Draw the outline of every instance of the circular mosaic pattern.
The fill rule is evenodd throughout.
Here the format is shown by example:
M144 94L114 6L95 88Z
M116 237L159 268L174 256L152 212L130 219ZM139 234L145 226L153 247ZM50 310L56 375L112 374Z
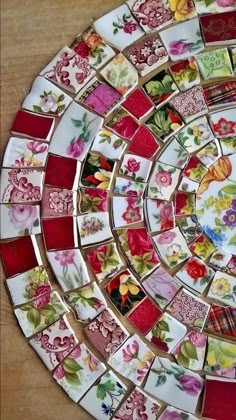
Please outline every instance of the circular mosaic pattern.
M219 419L232 418L232 403L235 390L236 346L236 166L235 47L231 45L235 37L235 7L232 1L178 1L131 0L93 22L93 26L78 36L71 47L64 47L37 76L12 125L12 134L4 155L1 182L1 254L15 315L23 332L54 378L69 396L96 419L194 419L200 416ZM47 257L62 291L61 295L52 288L47 271L42 263L35 235L42 233ZM89 343L81 343L65 316L71 309L82 326Z

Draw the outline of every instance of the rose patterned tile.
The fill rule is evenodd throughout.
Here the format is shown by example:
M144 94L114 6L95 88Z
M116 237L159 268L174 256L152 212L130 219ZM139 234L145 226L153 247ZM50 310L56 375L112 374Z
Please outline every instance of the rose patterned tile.
M106 286L105 289L110 299L113 304L122 315L126 315L131 310L140 302L147 296L135 278L128 269L121 272L114 277L112 279Z
M211 337L209 335L208 340L208 345L205 363L204 366L204 371L221 376L232 378L236 377L235 369L236 365L236 344L231 343L220 339Z
M222 271L217 271L214 277L207 295L208 298L221 302L226 305L236 308L236 280L235 276L230 275L226 273L220 272Z
M205 330L209 333L214 334L216 333L233 338L231 337L236 337L236 308L217 306L219 305L212 305L206 322L204 330Z
M169 68L171 75L179 89L182 91L185 91L199 84L200 84L200 75L197 63L195 58L193 56L188 58L170 66Z
M106 123L106 127L107 127L116 134L120 136L125 138L127 140L131 140L137 131L139 127L138 123L137 122L124 108L120 107L118 107L112 115L111 119Z
M126 142L106 128L102 128L96 135L90 150L93 152L97 152L102 154L103 155L107 158L115 160L120 160L123 154L126 147Z
M226 267L230 261L232 257L232 255L226 251L220 248L216 248L216 249L210 258L209 263L214 269L224 271Z
M159 160L163 163L168 164L177 168L182 169L186 164L189 157L188 153L174 137L172 138L171 138L169 143L162 152L159 156Z
M112 45L114 45L117 49L122 50L134 42L138 39L144 34L137 22L131 14L129 8L124 4L110 12L106 14L94 22L93 25L98 34L105 39Z
M126 392L127 388L113 372L110 371L103 374L102 376L93 386L86 394L82 399L79 404L81 406L90 414L95 418L99 416L99 420L109 420L114 413L120 403L124 397ZM91 405L91 401L93 401L92 407Z
M177 273L175 274L177 278L181 280L186 286L199 293L202 293L214 276L214 271L203 262L203 261L196 257L191 257Z
M171 99L171 97L172 97L178 93L178 89L171 76L168 71L164 70L161 71L154 76L147 82L143 85L143 87L145 91L157 108L158 107L162 105Z
M126 175L132 177L136 181L144 182L148 180L149 174L151 169L152 163L150 160L131 154L126 153L124 156L123 160L119 169L119 174Z
M127 317L130 322L143 334L147 334L148 332L153 326L156 322L158 318L162 315L162 311L158 308L156 304L154 304L150 298L146 297L142 302L137 305Z
M102 155L98 155L93 153L89 153L86 158L81 175L80 184L81 186L90 187L96 188L104 190L109 190L112 179L114 174L115 166L115 161L109 160L111 159L106 158Z
M200 183L204 176L207 172L207 169L195 155L192 155L186 165L182 173L182 175L186 176L188 178L193 181Z
M86 60L85 60L80 56L75 53L71 48L64 46L51 61L40 73L40 75L51 81L55 82L58 85L68 91L73 93L77 93L95 74L95 70L92 69Z
M23 110L19 110L17 113L11 129L12 134L34 139L35 140L49 141L51 137L54 127L55 122L55 118L52 116L41 115L30 112Z
M176 418L183 418L186 420L197 420L198 418L189 413L182 411L170 406L167 406L163 412L162 412L160 417L158 418L161 420L167 420L173 418L173 419Z
M192 370L201 370L203 367L208 337L205 335L194 330L191 330L181 342L177 344L171 353L174 355L178 364L186 368L190 368Z
M190 193L197 193L197 191L199 187L199 183L189 179L190 178L184 177L182 177L181 180L180 184L178 186L178 190Z
M81 163L76 161L75 159L49 154L48 156L44 181L44 185L49 185L53 187L64 188L64 189L73 190L77 189L79 176L80 173Z
M94 213L102 211L108 211L108 192L102 189L94 188L89 188L80 188L79 192L80 198L79 205L78 205L80 213Z
M148 190L148 194L147 192L148 197L163 200L169 200L176 187L178 183L180 174L180 170L174 167L167 164L163 164L157 161L154 168L151 176L149 181Z
M234 401L236 388L236 381L232 379L220 378L213 376L208 376L207 374L204 395L204 400L202 410L202 416L209 418L214 418L218 420L225 417L229 420L233 420L234 414L232 410L232 402Z
M172 23L172 15L170 9L167 4L163 1L153 0L150 3L150 0L141 0L137 2L136 0L127 0L127 3L132 13L135 17L146 33L152 32L163 27Z
M200 149L208 143L213 140L214 140L214 136L209 125L206 117L201 117L183 127L176 135L177 139L184 148L190 153L194 152Z
M177 223L180 229L188 244L194 240L201 235L202 231L202 229L200 225L196 216L194 215L190 215L192 216L187 216L178 218Z
M129 396L126 400L120 407L113 418L115 420L135 420L137 414L142 417L151 420L156 420L158 414L161 407L159 403L148 395L142 390L136 387Z
M151 296L157 303L162 309L172 300L179 289L181 285L175 280L176 279L161 267L159 267L149 276L143 281L142 285L144 288Z
M47 251L56 250L67 249L74 248L78 246L78 236L76 226L76 218L69 216L70 217L65 217L45 219L42 220L42 227L44 238L45 246Z
M32 269L21 274L15 276L11 278L6 278L6 285L10 294L13 305L19 305L27 302L28 301L51 291L52 289L46 269L42 266L39 266Z
M39 169L30 169L13 168L11 169L2 169L1 174L1 180L0 184L1 194L0 203L28 203L39 202L41 199L43 179L44 172Z
M76 215L77 207L77 192L75 191L59 188L50 187L45 186L43 190L42 199L42 209L41 216L44 218L56 217L67 216L71 216Z
M17 236L25 236L39 234L41 233L40 218L40 206L36 205L26 204L2 204L0 207L0 229L1 233L0 235L1 239L8 238L13 238Z
M212 242L208 239L208 237L203 234L200 235L200 236L191 243L189 247L190 251L197 255L200 258L205 261L209 257L212 255L216 248Z
M96 134L101 127L104 119L87 110L79 104L73 102L67 109L56 128L54 132L50 146L50 153L54 153L62 156L69 157L83 161Z
M136 197L126 196L128 197L112 197L113 220L113 224L115 228L123 227L124 226L134 224L143 221L143 202L142 198Z
M155 236L153 238L158 250L161 257L167 265L169 267L174 267L187 259L191 256L191 252L189 250L186 242L178 227L177 227L170 230Z
M204 380L198 374L187 369L183 368L176 364L165 358L156 357L150 371L144 390L148 392L152 395L168 404L172 404L178 408L185 410L191 413L195 413L195 412L199 397L204 385Z
M90 282L90 280L87 269L86 265L79 249L78 248L65 250L47 252L47 257L50 263L53 270L55 276L63 290L65 291L81 287Z
M124 264L120 257L117 247L115 243L108 243L100 246L96 246L95 250L90 251L86 254L86 258L90 266L93 273L98 281L102 281L106 278L112 277L122 268Z
M39 356L43 362L50 371L59 365L62 361L71 351L78 343L78 340L66 317L66 315L44 330L40 332L33 338L29 342L29 343Z
M63 361L57 368L54 373L53 377L57 382L64 390L74 402L78 402L79 400L105 371L106 369L104 364L99 361L90 351L84 343L77 345L77 346Z
M210 113L209 118L210 116L210 121L213 132L217 138L226 138L235 136L236 132L236 108L231 108L229 109L223 110L212 113Z
M94 282L85 286L79 290L73 291L67 294L65 298L67 303L72 310L77 320L81 322L89 322L103 311L106 307L106 302L103 294L97 284Z
M141 385L145 378L149 370L151 365L154 358L154 354L150 351L145 343L141 339L137 334L135 334L127 339L127 340L114 355L112 355L108 361L108 363L111 367L119 372L123 376L127 378L133 382L137 385Z
M167 309L173 316L181 322L190 327L193 327L201 331L203 328L210 309L210 305L206 302L199 298L195 296L186 289L181 289L178 293L173 299Z
M182 22L182 21L190 19L198 15L195 9L195 3L193 0L187 1L189 0L185 0L179 4L178 1L174 0L170 0L168 3L171 10L174 16L175 21L179 21Z
M89 341L102 355L106 360L116 352L129 336L128 332L122 325L112 312L108 309L106 309L102 312L92 321L84 328L84 332L87 337Z
M48 145L42 142L25 139L14 137L10 137L9 141L8 141L4 155L3 160L2 166L5 167L15 167L15 168L24 166L24 168L29 167L43 167L45 164L47 156Z
M65 110L71 102L72 98L52 83L40 76L37 76L32 85L29 93L23 101L22 108L33 112L59 116L63 114Z
M113 236L110 228L109 217L109 212L96 212L98 213L93 213L77 217L78 228L79 232L80 240L82 246L86 246L91 245L95 243L102 242L111 239Z
M203 148L196 153L197 158L201 161L202 164L208 168L216 162L221 156L221 151L219 143L217 139L214 140L209 143Z
M115 184L113 192L122 195L138 197L143 197L144 192L146 188L147 183L137 181L133 181L120 177L116 177L115 182Z
M196 206L195 201L196 203L196 198L195 194L177 191L175 194L175 214L176 216L180 216L194 214L196 211Z
M200 17L200 23L202 31L202 35L206 46L223 45L232 44L236 41L235 18L235 11L227 12L226 7L226 3L231 6L236 10L233 1L225 2L221 0L215 0L214 3L222 5L222 10L218 10L226 13L219 13Z
M141 88L136 88L128 97L122 104L122 108L123 107L131 114L137 119L139 120L144 117L150 112L153 110L154 106L153 102L152 102Z
M229 52L228 52L227 48L223 48L210 51L204 52L196 56L197 63L201 73L201 75L205 80L217 78L222 77L229 77L233 75L233 69L231 64Z
M31 302L26 303L19 308L15 309L14 313L22 330L22 331L27 338L43 330L55 322L60 319L61 316L69 312L68 308L63 302L61 298L57 292L52 291L40 296L39 296Z
M169 104L165 104L158 109L145 123L145 124L158 138L164 142L168 140L170 136L177 132L183 125L183 121L179 115Z
M175 110L179 113L183 120L187 123L191 121L196 118L208 113L208 107L205 100L203 89L199 84L186 91L180 93L175 97L170 100L170 105L174 107Z
M175 223L174 210L173 203L171 202L160 200L146 199L145 204L145 218L147 225L148 223L148 228L150 232L156 232L164 230L173 228L175 227Z
M140 156L147 158L152 158L159 148L160 147L152 133L144 126L140 126L137 131L134 135L128 147L128 151L131 152L135 153Z

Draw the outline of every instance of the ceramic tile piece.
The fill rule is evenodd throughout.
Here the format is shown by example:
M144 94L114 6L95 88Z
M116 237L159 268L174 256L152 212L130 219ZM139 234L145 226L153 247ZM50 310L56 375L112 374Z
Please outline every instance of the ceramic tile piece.
M152 133L144 126L140 126L137 131L134 135L128 147L128 151L135 153L140 156L147 158L152 158L159 148L160 147Z
M1 189L1 203L26 203L37 202L41 200L43 177L43 171L39 169L26 169L15 168L11 169L2 169L1 174L1 181L0 185Z
M58 116L62 115L72 100L70 96L66 94L52 83L40 76L37 76L32 85L29 93L23 101L22 108L31 111L38 113L46 114L50 114Z
M217 248L214 252L210 258L209 263L213 268L219 270L223 271L226 267L230 261L232 257L233 256L229 253L220 248Z
M232 62L234 73L236 73L236 47L231 47L230 49L230 53L232 60Z
M186 334L187 330L185 326L170 315L168 313L164 313L153 327L151 331L147 334L146 339L148 340L155 346L160 350L169 354L173 349Z
M124 108L120 107L117 107L111 118L106 124L106 126L110 129L116 134L120 136L125 138L127 140L131 140L134 135L137 131L139 127L138 123L137 122Z
M164 261L169 267L174 267L187 259L191 256L191 252L189 250L186 242L178 227L177 227L157 235L153 237L153 239L156 245L158 250L161 257Z
M178 89L171 76L168 71L164 70L161 71L154 76L147 82L143 85L143 87L145 91L157 108L161 105L162 105L171 99L171 97L172 97L178 93Z
M198 150L204 146L212 140L214 140L214 137L206 117L201 117L191 122L185 126L175 135L177 139L184 148L190 153L194 152Z
M222 153L222 155L228 155L232 154L236 152L236 144L235 137L230 137L232 138L227 137L229 138L223 138L219 139L219 142L221 147Z
M175 275L179 279L187 286L199 293L202 293L214 276L214 271L203 262L203 261L196 257L191 257L181 268Z
M109 61L115 54L112 48L107 44L105 40L100 37L91 25L87 30L77 35L73 43L72 47L75 52L85 60L93 67L97 69L101 67Z
M235 416L234 414L234 410L232 410L233 402L235 398L236 386L236 381L232 379L221 378L217 378L214 376L208 376L207 374L206 379L204 398L204 401L202 409L202 416L209 418L214 418L215 420L219 420L222 418L227 418L227 420L233 420Z
M31 138L38 140L49 141L51 137L53 130L55 122L55 118L51 116L40 115L22 110L19 110L17 113L11 129L11 131L14 135L18 135Z
M26 337L30 337L30 336L43 330L58 320L63 315L69 312L68 308L63 302L61 298L57 292L53 291L47 293L36 298L33 302L29 302L14 310L14 313L23 332Z
M167 164L168 164L177 168L182 169L185 165L187 162L189 156L188 153L174 137L173 137L165 148L161 153L159 157L160 162Z
M204 366L204 370L209 373L215 374L221 376L232 378L236 378L236 370L235 372L236 364L236 344L235 344L215 338L208 336L208 347Z
M236 337L236 309L228 307L224 307L216 305L212 305L204 329L208 332L215 334L216 333L227 336L232 337Z
M232 108L224 110L223 110L212 113L209 114L211 126L214 133L217 138L226 138L230 137L235 136L236 132L236 108Z
M142 0L138 1L134 0L127 0L127 3L132 13L135 17L146 33L152 32L163 27L172 23L172 16L171 11L167 4L163 1L155 0L151 2L148 0Z
M236 41L235 16L235 11L230 12L214 14L200 17L200 22L202 31L202 35L204 40L205 45L213 46L214 45L225 45L229 44L232 45ZM231 1L226 4L234 5L234 3ZM225 5L222 11L226 11ZM225 2L219 2L222 4ZM215 2L217 5L217 0ZM235 5L233 6L235 9Z
M119 404L123 399L126 392L127 388L113 372L109 371L104 374L86 394L82 399L79 404L81 406L90 414L95 418L99 416L99 420L109 420L114 413ZM93 401L92 407L91 405L91 401Z
M100 376L104 373L106 369L104 364L100 362L100 360L95 357L86 346L85 344L79 344L63 361L57 368L54 373L53 377L57 382L65 391L74 402L78 402L79 400Z
M203 388L204 382L200 375L187 369L181 367L175 363L172 363L169 359L156 357L150 371L144 390L168 404L172 404L178 408L193 413L195 413L196 408L200 394Z
M150 160L131 154L126 153L124 156L123 160L119 169L119 174L126 175L132 177L136 181L140 182L144 182L148 180L149 175L151 168L152 163Z
M103 311L106 307L106 303L103 294L97 284L94 281L93 283L85 286L79 290L73 291L66 295L66 300L67 304L71 307L77 320L83 322L89 322Z
M198 19L194 18L189 21L186 21L178 24L178 36L176 36L176 27L172 26L160 32L160 35L163 43L166 48L169 55L172 61L176 61L188 58L196 54L201 51L204 47L199 24Z
M104 190L96 188L80 188L79 192L80 194L79 209L80 213L94 213L102 211L108 211L108 195L107 197L108 192Z
M126 147L126 142L106 128L102 128L97 134L92 145L90 150L93 152L93 151L98 152L105 156L107 158L115 160L120 160L123 153Z
M210 305L206 302L195 296L191 293L185 289L181 289L178 293L173 299L167 309L173 316L181 322L190 327L193 327L201 331L205 323L208 313L210 309Z
M222 271L217 271L214 277L207 295L208 298L216 300L228 306L230 306L236 308L236 280L235 276L232 276L226 273L220 272Z
M6 279L6 284L11 297L12 303L16 305L22 304L32 299L47 293L52 289L47 272L43 266L39 266L30 270L11 278Z
M167 420L172 418L190 420L197 420L198 418L189 413L182 411L170 406L167 406L163 412L162 412L160 417L158 418L161 420Z
M76 93L95 75L95 71L91 68L87 61L77 54L68 46L63 47L51 61L40 73L40 75L51 81L55 82L58 85L69 92Z
M0 252L4 270L7 277L10 277L19 274L23 273L38 266L42 264L39 249L36 240L35 236L28 236L20 238L11 241L5 242L0 242Z
M199 187L199 183L189 179L190 178L184 177L182 177L181 180L180 184L178 186L178 190L190 193L197 193L197 191Z
M124 255L128 260L131 266L136 273L140 278L149 273L156 267L159 265L159 258L155 250L152 240L148 234L147 230L144 228L137 228L133 229L119 229L117 233L121 248Z
M208 108L204 96L203 89L199 84L186 91L179 94L175 97L170 100L170 105L174 107L175 110L179 113L183 120L187 123L195 119L196 118L208 113Z
M87 110L79 104L73 102L67 109L56 128L54 132L50 146L50 153L54 153L62 156L69 157L83 161L87 153L96 134L101 127L104 119Z
M119 371L120 374L133 382L137 385L141 385L147 374L150 368L152 362L154 358L154 354L150 351L145 343L141 339L137 334L135 334L129 338L116 353L109 358L108 364L115 370Z
M109 83L122 95L127 95L137 86L138 82L138 73L136 69L126 58L122 53L120 53L115 57L104 67L100 73L105 79Z
M143 197L144 192L147 184L143 182L136 181L132 181L121 177L116 177L115 182L115 184L113 192L118 194L123 195L138 197Z
M94 243L101 242L112 238L112 233L110 228L109 217L109 212L96 212L98 213L93 213L77 217L78 228L81 244L83 246L90 245Z
M163 64L168 61L168 56L167 52L156 33L146 35L127 48L125 52L126 55L142 77L146 75Z
M65 291L81 287L90 282L90 280L87 269L86 265L79 249L69 249L67 250L55 251L47 252L47 257L50 263L53 270L55 276L63 290Z
M171 353L174 355L179 365L180 365L186 368L190 368L192 370L201 370L203 367L208 337L205 335L194 330L191 330L181 342L177 344Z
M215 250L215 247L213 243L203 234L201 234L195 241L190 244L189 249L200 258L205 261Z
M142 285L144 288L152 297L162 309L171 301L177 292L181 285L175 280L176 279L161 267L159 267L149 276L143 281Z
M232 256L232 257L229 262L226 268L226 272L230 274L234 274L235 276L236 272L236 256Z
M137 412L139 413L138 415L144 418L151 420L156 420L160 409L159 403L155 399L155 401L148 395L140 389L136 387L129 396L119 409L115 414L113 418L115 420L135 420L137 417Z
M113 224L115 228L117 228L141 222L143 221L143 202L142 198L136 197L126 196L128 197L112 197L113 220Z
M190 215L192 216L179 217L177 223L188 244L194 240L201 235L202 231L202 229L200 225L196 216L194 215Z
M174 0L169 0L169 2L168 3L173 14L175 21L182 21L190 19L198 15L195 9L195 3L193 0L187 1L189 0L185 0L180 4Z
M106 278L112 277L123 267L123 263L120 257L117 247L115 243L109 243L100 246L96 246L95 250L90 251L86 254L86 258L90 266L93 273L98 281L102 281Z
M229 77L233 75L233 71L228 50L226 48L222 48L211 51L204 52L196 56L196 59L202 76L204 80L217 78L222 77Z
M145 219L149 229L152 232L163 231L161 230L171 229L175 227L175 223L174 210L173 203L171 202L160 200L147 199L145 202Z
M103 356L107 360L110 356L116 352L125 341L128 338L129 334L111 311L111 310L106 309L102 312L92 321L84 328L84 332L87 337L89 341Z
M102 155L98 155L93 153L89 153L86 158L81 175L81 179L80 182L81 186L91 187L95 187L104 190L109 190L112 179L114 174L115 166L115 162L107 158Z
M48 145L44 143L36 141L14 137L10 137L9 141L8 141L4 155L2 166L5 167L20 167L24 166L24 168L29 167L44 167L47 156Z
M78 184L78 179L80 171L80 163L73 159L49 154L46 167L46 172L44 182L44 184L54 187L62 188L70 190L72 189L76 189Z
M236 82L232 80L228 80L230 81L224 81L220 83L216 83L212 85L208 86L206 86L203 88L206 101L210 110L216 110L220 108L225 107L231 106L236 103L235 92L236 86Z
M154 107L153 103L144 92L141 88L136 88L128 97L122 104L122 108L123 107L129 112L137 119L139 120L145 116L150 112L151 112Z
M43 362L50 371L57 367L61 361L65 358L78 343L78 340L65 315L64 317L57 321L49 327L39 333L33 338L28 342L33 348L39 356Z
M26 204L5 204L0 206L0 227L1 233L0 235L1 239L8 238L13 238L17 236L24 236L33 235L41 233L40 218L40 206L36 205Z
M56 250L67 249L74 248L78 246L78 238L76 226L76 218L69 216L70 217L65 217L45 219L42 220L42 230L43 230L45 246L47 251Z
M42 203L41 207L42 209L41 216L44 218L56 217L67 216L71 216L76 215L77 196L77 192L75 191L59 188L50 187L45 186L43 190L42 199Z
M126 315L135 306L144 299L146 295L135 278L129 270L125 270L116 275L106 286L105 289L110 299L113 304L122 315Z
M167 164L163 164L157 161L154 168L151 176L149 181L148 190L148 197L164 200L169 200L177 185L179 180L180 170L174 167Z
M176 84L181 91L185 91L199 84L200 84L200 75L197 63L194 57L190 57L188 58L170 66L169 68L171 75L173 78Z
M161 140L165 143L169 138L169 137L179 130L183 124L182 120L178 113L168 104L165 104L158 109L144 124Z
M227 12L235 9L235 7L234 3L230 1L225 3L220 1L214 0L210 3L207 3L206 0L197 0L195 1L195 5L198 14L205 14L209 13L209 17L212 12L213 16L217 16L221 12Z
M119 7L114 9L97 20L93 23L94 27L98 34L108 41L112 45L114 45L117 49L122 50L131 44L142 36L143 32L137 22L131 14L129 8L124 4Z
M195 205L196 197L194 194L190 193L183 192L177 191L175 194L175 214L176 216L180 216L194 214L196 211Z
M202 164L208 168L216 162L221 156L221 152L219 142L215 139L216 140L212 141L206 145L206 146L196 153L197 158L202 162Z
M149 297L147 297L137 306L136 306L128 316L128 320L143 334L147 334L147 333L153 326L156 322L159 317L161 316L162 312L151 300Z
M207 172L207 169L200 161L195 155L192 155L186 165L182 173L182 175L186 176L188 178L193 181L200 183L204 176Z

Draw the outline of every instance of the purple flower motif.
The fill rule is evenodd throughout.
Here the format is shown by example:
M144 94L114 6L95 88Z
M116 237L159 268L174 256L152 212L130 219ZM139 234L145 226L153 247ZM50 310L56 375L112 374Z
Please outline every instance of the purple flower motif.
M231 207L236 210L236 199L234 199L233 201L232 199Z
M195 396L200 392L202 388L202 384L201 383L197 378L190 376L192 375L185 374L187 375L183 375L179 380L179 382L183 389L181 389L187 393L187 394L191 396Z
M227 210L225 215L223 216L223 220L227 226L232 227L236 227L236 209L234 207L231 209ZM232 200L235 201L236 201L236 200Z
M175 55L181 55L189 51L189 43L187 43L183 41L173 41L169 43L169 50L170 54Z

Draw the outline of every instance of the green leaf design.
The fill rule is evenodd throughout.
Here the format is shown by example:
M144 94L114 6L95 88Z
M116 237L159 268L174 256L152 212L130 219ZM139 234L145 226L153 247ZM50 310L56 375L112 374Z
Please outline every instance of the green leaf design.
M229 245L236 245L236 234L232 236L229 242Z
M33 110L36 112L42 112L42 110L40 106L34 105L33 106Z
M81 385L81 382L79 376L75 373L70 373L66 372L65 377L68 382L73 386L77 386Z
M71 120L74 126L77 127L82 127L83 124L81 120L78 120L71 118Z
M236 185L228 185L224 187L220 190L226 193L227 194L232 195L236 195Z
M41 319L39 310L38 310L35 308L31 308L27 313L27 318L30 323L31 324L32 324L34 328L37 328L40 324L40 319Z
M104 385L98 384L97 387L96 393L96 397L101 400L104 400L106 396L106 392L103 386Z
M155 387L161 386L165 384L167 379L165 375L159 375L155 386L157 386Z
M177 362L184 367L188 368L189 366L189 359L181 353L179 353L177 357Z
M167 332L171 331L169 329L169 326L167 322L163 320L162 320L158 323L159 327L160 328L162 328L160 329Z
M63 361L63 367L65 371L69 373L73 373L79 371L83 369L76 360L69 358L68 358Z

